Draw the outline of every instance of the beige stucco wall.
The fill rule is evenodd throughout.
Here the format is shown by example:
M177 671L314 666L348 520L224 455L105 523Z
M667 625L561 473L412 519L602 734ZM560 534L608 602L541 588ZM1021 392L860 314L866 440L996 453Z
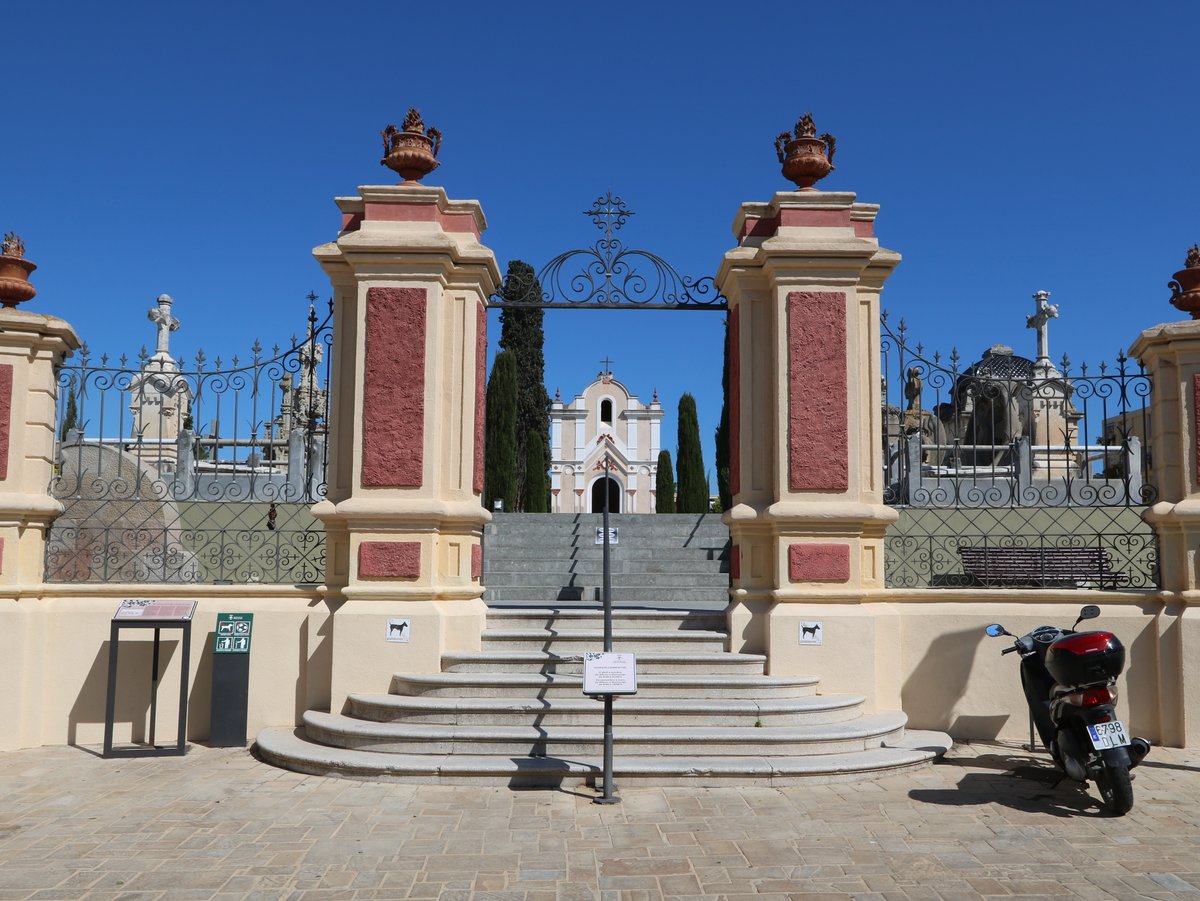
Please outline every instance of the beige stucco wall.
M0 750L60 744L99 746L103 742L111 621L121 599L129 597L194 599L198 604L191 631L187 739L204 740L209 734L214 631L217 613L253 613L247 736L266 726L296 723L305 709L329 707L331 605L310 593L284 586L173 586L52 585L30 594L0 598L0 634L5 636L5 653L0 656L0 683L12 688L0 694ZM114 742L147 740L153 630L125 629L120 637ZM182 630L165 627L161 633L161 680L158 695L156 739L159 744L174 743L177 725Z
M1127 667L1119 682L1121 694L1118 709L1134 731L1158 743L1190 747L1200 741L1200 701L1189 687L1200 683L1200 617L1194 608L1162 599L1157 592L1109 592L1066 590L938 590L880 591L849 602L776 603L771 611L765 636L749 636L735 628L733 650L768 651L772 673L818 675L822 693L850 692L866 696L870 709L904 709L913 728L945 730L958 740L1028 738L1028 719L1015 655L1000 656L1008 641L986 637L984 627L996 621L1018 636L1042 624L1070 626L1084 604L1099 604L1102 616L1082 627L1113 631L1127 648ZM822 624L822 645L800 645L800 622Z

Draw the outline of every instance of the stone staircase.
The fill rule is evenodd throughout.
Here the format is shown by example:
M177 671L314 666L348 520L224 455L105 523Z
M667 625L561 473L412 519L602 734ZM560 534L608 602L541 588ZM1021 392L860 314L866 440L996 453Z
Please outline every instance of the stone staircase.
M718 514L622 515L610 515L610 527L616 529L617 544L610 546L613 600L617 604L663 607L723 609L728 602L729 570L729 533ZM602 602L602 546L595 543L602 521L602 514L497 514L484 531L484 600L490 604Z
M582 651L602 649L603 621L599 608L560 606L494 606L478 652L445 654L440 674L396 673L388 693L352 694L343 713L306 712L301 729L268 729L258 736L257 751L268 762L299 772L410 782L442 780L523 786L594 784L602 770L602 702L582 695ZM903 712L866 712L862 696L819 694L817 678L764 676L764 656L728 652L724 615L720 611L621 607L614 612L614 649L638 655L638 695L614 701L615 772L618 786L640 783L659 785L782 785L808 780L839 781L862 779L929 763L950 744L942 733L906 732Z

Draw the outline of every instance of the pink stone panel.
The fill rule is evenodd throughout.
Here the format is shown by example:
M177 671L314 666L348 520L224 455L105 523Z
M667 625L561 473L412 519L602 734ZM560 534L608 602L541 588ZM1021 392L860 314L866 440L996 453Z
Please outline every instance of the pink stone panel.
M420 288L369 288L367 299L366 324L366 351L363 404L362 483L364 487L409 488L421 486L423 475L427 291Z
M359 230L364 214L355 212L356 213L342 213L342 232L351 232Z
M855 236L860 237L874 237L874 220L854 220L853 223Z
M850 547L845 544L823 544L808 543L789 545L789 578L792 582L809 581L845 582L850 580Z
M13 395L14 367L10 364L0 364L0 481L7 479L9 466L9 452Z
M364 204L364 219L376 221L406 221L439 223L445 231L453 233L469 233L479 237L479 233L474 215L467 213L444 213L433 203L414 204L410 203L373 203L369 202Z
M846 296L843 292L790 292L787 297L789 486L792 491L846 491L849 486L849 467Z
M741 237L771 237L777 232L779 225L779 216L766 219L748 217L744 220Z
M471 576L472 580L477 581L481 579L483 571L483 553L481 545L473 544L471 551Z
M360 578L418 579L421 574L421 546L419 542L365 541L359 545L358 558L358 574Z
M484 478L484 452L487 336L487 311L484 305L480 304L477 311L476 383L475 388L474 453L473 490L475 495L482 495Z
M740 547L735 544L730 547L730 575L732 580L736 581L740 579Z
M741 429L740 406L740 307L735 307L730 313L730 322L729 326L730 344L729 388L730 396L730 428L729 432L730 488L732 496L736 497L740 492L740 445Z
M804 209L784 208L779 215L779 225L783 227L849 227L851 223L849 208L828 210L816 209Z
M1193 410L1194 448L1196 467L1196 481L1200 484L1200 373L1193 375ZM7 411L3 413L4 425L4 434L3 438L4 456L5 462L7 458ZM11 371L9 376L11 388Z

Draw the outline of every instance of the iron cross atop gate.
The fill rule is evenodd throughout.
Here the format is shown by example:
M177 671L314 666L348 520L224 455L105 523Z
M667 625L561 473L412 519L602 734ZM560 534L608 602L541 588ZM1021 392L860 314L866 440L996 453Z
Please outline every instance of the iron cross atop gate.
M610 190L602 198L597 198L591 209L584 211L584 215L592 217L594 224L605 233L606 238L612 238L614 232L619 230L625 223L629 216L635 215L635 211L629 210L622 198L613 196Z

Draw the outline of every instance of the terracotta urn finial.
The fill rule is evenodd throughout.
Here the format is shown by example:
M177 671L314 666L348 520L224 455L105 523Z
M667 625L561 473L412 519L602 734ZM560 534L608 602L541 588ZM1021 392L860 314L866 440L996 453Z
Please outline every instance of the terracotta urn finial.
M805 113L794 126L794 135L786 131L776 137L775 144L784 177L796 184L798 190L814 190L811 186L834 170L833 160L836 143L834 136L828 133L817 136L815 123L810 113Z
M381 133L385 152L380 164L393 170L403 177L406 184L414 184L441 164L436 158L440 148L442 136L440 131L433 127L426 128L418 109L410 108L402 124L402 130L390 123Z
M25 248L24 242L11 230L0 244L0 304L8 308L15 308L18 304L32 299L36 294L36 290L28 280L28 275L37 268L36 264L24 258Z
M1187 252L1184 269L1174 273L1174 278L1168 284L1172 291L1170 302L1177 308L1190 314L1193 320L1200 319L1200 245L1194 244Z

